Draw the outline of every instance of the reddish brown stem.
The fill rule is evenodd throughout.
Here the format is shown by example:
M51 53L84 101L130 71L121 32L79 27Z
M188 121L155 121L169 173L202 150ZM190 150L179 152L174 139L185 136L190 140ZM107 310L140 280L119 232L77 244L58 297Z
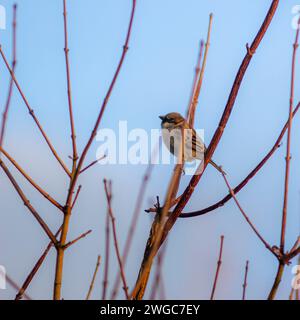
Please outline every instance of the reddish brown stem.
M214 298L216 288L219 275L220 269L222 262L223 244L224 240L224 236L222 234L220 244L219 258L218 259L216 272L215 276L212 290L210 298L210 300L213 300Z
M66 0L63 0L63 5L64 11L63 9L64 23L64 33L65 47L64 45L65 59L66 66L67 82L68 101L69 109L69 116L70 120L71 134L73 153L73 171L75 170L76 164L78 157L76 141L75 124L74 125L73 107L72 98L71 83L70 70L69 57L68 38L67 15Z
M87 292L86 300L89 300L93 290L96 278L96 274L97 275L101 260L101 256L99 255L97 259L97 261L94 273L93 274L93 275L89 289L88 294Z
M56 150L52 144L44 130L39 121L35 115L34 111L31 107L17 80L13 71L10 67L5 55L2 49L2 46L0 46L0 53L5 64L23 100L30 114L37 126L39 130L46 142L52 153L62 167L66 173L70 176L70 173L68 169L61 158L59 156Z
M199 78L196 85L195 90L189 110L189 119L188 119L190 127L194 127L194 121L196 109L198 102L199 97L202 86L206 64L208 51L210 44L210 40L211 30L212 26L213 14L210 14L209 19L209 23L207 35L207 39L206 40L204 53L202 66L201 66Z
M249 263L248 259L246 262L245 271L244 277L243 288L242 300L245 300L246 296L247 279L248 275Z
M15 281L8 275L6 274L5 276L6 280L12 288L13 288L18 291L19 291L19 287ZM28 300L33 300L28 296L30 295L24 294L24 298Z
M31 204L30 202L14 178L7 167L1 159L0 160L0 165L3 170L15 189L19 196L22 200L24 204L32 214L45 232L49 238L55 245L57 244L57 240L53 233L51 231L48 226L35 209Z
M293 118L292 114L294 101L295 72L296 58L296 54L298 46L300 27L300 16L298 22L295 38L293 46L291 73L290 89L289 110L288 132L287 135L286 160L285 172L284 189L284 195L282 215L281 229L280 244L280 251L283 256L285 253L285 237L286 233L287 211L288 204L289 186L290 165L291 153L291 140L292 122ZM269 299L274 299L276 295L284 270L285 265L283 261L279 261L278 271L269 295Z
M80 175L81 174L93 166L106 157L105 155L96 160L92 162L80 171Z
M92 232L92 230L88 230L88 231L80 235L80 236L69 242L64 246L64 249L67 249L68 248L79 241L80 240L85 237Z
M0 147L2 147L4 138L7 120L8 115L12 96L14 82L12 77L11 76L10 80L7 98L3 114L1 127L0 138ZM17 61L16 60L16 36L17 16L17 7L16 3L13 7L13 24L12 22L13 27L12 46L13 48L12 53L13 57L12 62L12 72L15 73L15 69ZM1 154L1 149L0 151L0 156Z
M129 300L130 298L128 291L128 287L127 284L124 270L121 256L118 243L117 236L115 220L115 218L113 214L111 203L112 195L111 185L111 181L107 182L108 181L104 180L104 184L105 192L107 200L109 216L110 216L114 242L115 250L120 270L120 272L123 284L123 288L125 293L126 299Z
M191 107L193 102L195 92L199 77L199 75L201 68L201 64L203 53L204 45L204 41L202 40L201 39L200 44L199 51L196 65L195 69L195 73L193 81L191 93L190 97L186 114L186 119L188 119L190 126L193 127L193 125L191 125L190 115L191 111Z
M245 219L251 228L257 236L269 251L277 258L278 258L277 254L275 252L267 241L263 238L249 218L246 213L243 209L229 184L228 179L227 179L225 174L222 175L227 186L237 206Z
M63 210L63 206L59 203L51 196L36 183L23 169L10 155L10 154L0 147L0 153L4 153L3 154L14 166L23 176L37 191L51 203L60 210L62 211Z
M110 220L109 211L107 210L106 220L105 237L105 257L104 276L102 294L102 300L106 300L107 289L108 283L109 263L110 255Z
M72 209L73 209L77 201L82 188L82 185L79 185L72 204Z
M250 180L255 176L271 157L276 151L280 146L280 144L288 127L288 121L287 121L276 141L272 148L270 150L266 155L252 171L246 176L244 180L233 189L234 193L236 194L245 187ZM223 199L212 205L204 209L188 213L183 213L178 217L181 218L188 218L203 215L216 209L222 206L232 198L232 195L229 193L228 195L223 198ZM300 102L299 102L293 112L293 117L295 116L298 111L300 107Z
M280 249L282 253L284 253L286 228L287 212L288 201L289 187L290 163L291 155L291 138L292 122L293 116L292 116L294 100L295 73L296 57L296 52L299 45L298 43L300 26L300 17L298 23L298 27L296 32L295 41L293 47L292 61L291 80L290 96L289 107L289 114L288 129L287 136L286 159L285 175L284 190L284 200L283 204L282 223L280 243Z

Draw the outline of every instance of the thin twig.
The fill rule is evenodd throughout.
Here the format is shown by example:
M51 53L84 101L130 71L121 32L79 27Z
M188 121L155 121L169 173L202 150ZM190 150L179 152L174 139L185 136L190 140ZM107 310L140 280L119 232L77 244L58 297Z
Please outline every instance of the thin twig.
M71 209L73 209L78 199L78 197L81 191L82 187L82 185L79 185L75 196L71 207L73 208Z
M7 98L2 118L1 130L0 135L0 147L2 147L4 138L7 120L11 101L13 90L13 86L14 82L12 77L11 76L10 80ZM13 9L13 24L12 22L13 27L12 46L13 47L12 52L13 59L12 60L12 72L15 73L15 68L17 63L16 56L16 37L17 17L17 6L18 5L14 4ZM0 151L0 156L1 154L1 149Z
M215 276L212 290L210 298L211 301L212 299L213 301L216 288L219 275L220 269L222 262L223 245L224 239L224 235L221 236L220 246L219 257L218 259L216 272Z
M189 118L189 123L190 127L194 127L194 121L196 108L198 104L198 101L200 93L202 86L206 64L209 46L210 46L210 38L212 26L213 14L211 13L209 17L209 24L207 34L207 39L205 45L205 49L204 53L203 60L199 77L195 91L192 102L190 107Z
M80 175L81 174L93 166L106 157L106 155L105 155L101 157L100 158L95 160L95 161L92 162L80 171Z
M63 210L63 206L38 185L24 170L14 159L8 152L1 147L0 148L0 153L4 153L3 154L14 166L23 176L37 191L51 203L60 210L62 211Z
M100 264L101 258L100 254L97 259L97 261L94 273L92 279L89 289L88 294L87 292L86 300L89 300L94 287L96 277Z
M109 210L107 210L106 218L105 237L105 257L104 276L103 283L102 296L102 300L106 300L107 289L108 285L109 263L110 257L110 221Z
M194 99L194 96L195 92L199 77L199 75L201 68L201 64L204 46L204 41L202 40L201 39L200 44L199 51L196 64L194 77L192 87L189 101L186 114L186 119L190 120L189 119L189 116L191 111L191 107Z
M293 46L290 87L289 112L289 117L287 138L286 157L285 175L284 186L284 195L282 215L281 229L280 242L280 251L283 256L285 253L285 237L286 233L287 211L288 204L289 186L290 167L291 153L291 140L292 122L293 118L292 114L294 102L294 95L295 77L296 55L297 50L298 46L300 27L300 17L298 18L298 24L295 36L295 40ZM270 299L274 299L276 295L283 273L285 264L279 261L278 271L276 276L268 298Z
M284 188L284 200L283 204L282 223L280 242L280 249L283 255L284 252L286 227L287 213L288 198L289 190L289 177L290 171L291 149L291 138L292 122L293 118L292 114L294 101L295 71L296 61L296 52L299 45L298 43L300 26L300 17L298 23L298 27L296 32L295 41L293 47L292 65L291 78L290 98L289 109L289 119L287 136L286 159L285 175Z
M19 291L19 287L15 281L7 274L4 275L6 280L12 288L18 291ZM28 300L32 300L28 294L24 294L24 298ZM0 271L1 273L1 269Z
M243 288L242 300L245 300L246 296L247 279L248 275L249 263L248 259L246 262L245 271L244 279Z
M67 249L68 248L79 241L80 240L85 237L92 232L92 230L88 230L88 231L82 234L73 240L67 243L64 247L64 249Z
M222 175L231 195L240 211L247 222L251 228L257 236L269 251L277 258L278 258L277 254L276 253L272 248L270 244L266 241L258 231L247 215L245 211L243 209L238 200L231 187L225 174L222 174Z
M24 282L22 286L17 294L15 298L15 300L19 300L22 299L23 296L29 285L33 279L39 269L44 261L49 252L53 245L53 243L54 242L50 241L45 250L36 263ZM55 236L56 237L57 237L61 231L61 226L56 233Z
M0 53L6 66L24 102L30 114L37 126L39 130L46 142L52 153L62 167L66 173L70 176L70 173L67 167L64 163L62 159L58 156L58 154L56 150L50 141L47 135L41 125L39 121L35 115L34 111L31 107L20 86L14 74L12 69L11 69L4 53L2 49L2 46L0 44Z
M0 160L0 165L3 170L15 189L19 196L22 200L24 204L32 214L45 232L51 241L56 245L57 245L57 240L53 233L51 231L48 226L35 209L31 204L27 197L26 197L24 193L17 182L16 181L7 167L1 159Z
M72 94L71 87L70 67L69 60L68 36L68 30L67 15L66 0L63 0L63 5L64 11L63 9L64 25L64 35L65 47L64 45L65 59L66 66L67 84L68 101L69 109L69 114L70 120L71 134L73 153L73 169L74 171L76 167L76 163L78 159L75 128L73 112Z
M111 185L111 181L107 182L108 181L104 180L104 184L105 192L107 200L109 215L111 220L111 224L113 233L114 243L116 253L119 265L121 277L122 279L124 292L127 299L128 300L130 299L128 291L128 288L124 271L122 260L120 253L119 248L116 229L115 218L113 214L111 203L112 195Z

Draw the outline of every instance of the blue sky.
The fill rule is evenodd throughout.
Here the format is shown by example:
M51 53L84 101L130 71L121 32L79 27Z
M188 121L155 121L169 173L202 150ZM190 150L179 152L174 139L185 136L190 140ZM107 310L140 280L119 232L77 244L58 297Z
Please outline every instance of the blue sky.
M245 53L245 44L252 41L272 1L217 1L139 0L129 52L100 127L116 129L120 120L127 120L129 128L142 128L149 131L160 126L158 115L173 111L184 113L188 101L200 39L206 36L209 12L214 13L210 50L195 125L205 130L205 142L210 141L223 110L236 73ZM202 217L178 221L170 234L164 268L164 277L168 298L209 298L217 259L220 234L225 234L223 263L216 295L218 299L240 299L245 261L250 259L248 298L265 299L273 282L277 266L276 262L251 231L232 201L224 207ZM273 145L288 115L291 57L294 32L291 26L293 6L299 4L293 0L281 1L275 17L247 72L233 112L221 142L214 156L215 161L223 165L232 185L239 183ZM62 1L18 0L18 62L16 75L28 99L49 135L67 163L71 151L64 57ZM126 31L131 5L130 0L68 1L70 59L75 118L79 149L84 146L119 59ZM114 180L114 207L121 247L124 242L142 177L146 167L142 165L114 165L105 167L97 166L82 177L83 190L71 222L70 239L91 228L93 233L68 251L66 258L63 297L80 299L85 296L98 254L104 254L104 224L106 207L102 183L104 177ZM18 283L22 282L47 242L47 238L16 196L2 171L0 177L0 206L1 210L0 243L1 253L0 262ZM14 91L5 146L32 176L61 201L65 200L67 181L39 135L19 95ZM256 177L238 196L245 210L269 243L278 244L279 239L283 193L285 143ZM299 186L300 170L297 164L299 157L299 117L295 116L292 139L292 157L287 246L291 246L299 232ZM196 210L211 204L223 197L227 192L224 180L209 167L185 210ZM126 271L130 287L134 284L151 221L142 211ZM34 298L51 298L55 256L53 250L27 292ZM142 208L148 208L157 194L163 197L173 167L158 166L154 171ZM16 174L18 179L31 200L54 230L59 224L61 216ZM7 30L0 30L0 42L8 56L11 50L11 14L13 1L0 1L7 11ZM0 65L0 104L4 105L9 77L1 60ZM277 297L284 299L288 297L292 275L288 267ZM14 292L10 289L0 292L0 298L11 298ZM93 297L98 299L102 280L99 276ZM94 160L98 144L94 143L87 159ZM112 258L111 275L117 271L117 260ZM189 177L183 177L182 182L184 186L188 183ZM295 101L299 100L299 91L295 91Z

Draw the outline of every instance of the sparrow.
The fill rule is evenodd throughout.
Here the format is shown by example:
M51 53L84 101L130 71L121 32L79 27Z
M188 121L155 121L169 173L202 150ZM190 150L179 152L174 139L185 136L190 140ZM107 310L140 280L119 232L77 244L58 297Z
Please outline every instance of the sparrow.
M179 113L175 112L171 112L163 116L158 116L161 120L162 135L164 143L170 152L177 157L181 155L183 158L184 162L191 162L195 160L203 160L206 147L204 143L197 133ZM210 160L209 163L220 172L224 175L224 172L221 167L216 164L213 160Z

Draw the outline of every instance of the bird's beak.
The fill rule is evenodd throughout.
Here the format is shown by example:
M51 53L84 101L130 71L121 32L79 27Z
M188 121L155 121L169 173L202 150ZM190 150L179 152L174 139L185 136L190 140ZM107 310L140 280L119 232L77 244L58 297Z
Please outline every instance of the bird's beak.
M165 118L165 116L159 116L159 118L163 121Z

